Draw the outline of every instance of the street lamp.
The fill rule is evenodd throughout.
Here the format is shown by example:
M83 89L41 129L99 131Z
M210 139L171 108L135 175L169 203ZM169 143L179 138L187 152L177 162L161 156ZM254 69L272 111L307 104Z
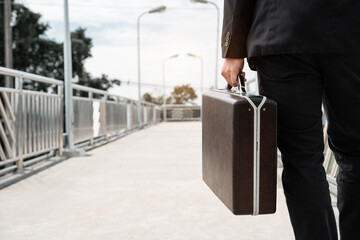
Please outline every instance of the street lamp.
M217 88L217 84L218 66L218 61L219 49L218 51L219 45L219 31L220 15L219 8L217 4L211 1L203 0L190 0L191 2L196 3L208 4L212 5L216 8L217 12L217 26L216 43L216 50L215 67L215 83L214 87Z
M140 14L137 20L137 40L138 60L138 113L139 125L140 129L142 126L142 122L141 105L141 78L140 59L140 18L146 14L159 13L165 12L166 8L165 6L160 6L147 11Z
M68 150L73 150L75 146L74 145L74 117L73 113L72 92L72 67L71 44L71 39L69 27L68 0L64 0L64 33L65 33L63 50L64 54L64 80L65 94L64 98L65 102L65 126L67 138L67 146L66 144Z
M164 119L165 123L167 121L166 106L165 88L165 65L166 61L173 58L177 58L179 55L180 54L177 54L170 56L164 59L163 62L163 106L164 104L163 111Z
M201 66L201 96L203 92L203 61L202 57L199 56L191 53L187 53L188 56L191 57L198 58L200 60Z

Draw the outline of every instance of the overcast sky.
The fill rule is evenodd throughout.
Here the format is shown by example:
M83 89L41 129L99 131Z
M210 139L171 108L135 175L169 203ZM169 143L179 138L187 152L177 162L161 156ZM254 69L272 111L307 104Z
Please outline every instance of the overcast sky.
M142 17L140 26L141 52L141 71L142 93L149 92L157 95L162 92L163 59L175 54L180 54L178 58L167 60L164 68L166 85L171 86L188 83L200 91L200 73L201 69L199 59L188 57L186 53L191 53L202 57L204 62L203 74L204 78L204 91L215 84L215 57L217 12L214 6L205 4L195 4L187 0L134 0L130 1L120 0L69 0L70 29L73 30L79 27L87 28L87 35L93 39L92 58L86 61L85 68L94 76L99 76L103 73L123 81L123 86L110 91L133 99L137 99L137 86L133 84L126 85L126 81L137 82L137 36L136 25L138 16L142 13L160 5L165 5L168 9L160 14L147 14ZM18 0L17 2L24 4L32 10L42 15L41 21L49 23L51 30L47 32L49 38L62 42L64 33L63 22L63 0ZM223 62L219 45L219 54L218 88L225 88L226 82L219 73ZM221 34L223 4L223 0L212 0L220 7L220 32ZM248 79L256 75L250 71L246 69ZM144 83L156 84L160 87L147 87ZM173 87L168 87L167 94L171 91Z

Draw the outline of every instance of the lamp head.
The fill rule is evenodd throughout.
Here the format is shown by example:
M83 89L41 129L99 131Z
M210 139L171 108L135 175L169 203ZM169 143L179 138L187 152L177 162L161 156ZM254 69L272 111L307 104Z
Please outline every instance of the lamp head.
M166 6L161 6L157 7L153 9L152 9L149 11L148 12L149 14L154 13L161 13L165 11L166 10Z

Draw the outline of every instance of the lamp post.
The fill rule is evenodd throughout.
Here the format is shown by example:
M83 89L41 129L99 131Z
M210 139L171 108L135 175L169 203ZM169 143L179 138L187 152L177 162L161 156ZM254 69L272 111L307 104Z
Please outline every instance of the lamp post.
M194 57L199 59L201 64L201 95L202 96L203 91L203 61L202 57L196 55L191 53L186 54L190 57ZM202 108L200 111L200 117L202 120ZM202 106L202 101L201 104ZM201 97L201 99L203 98Z
M166 104L165 87L165 65L166 61L173 58L177 58L179 55L180 54L176 54L171 56L170 56L164 59L163 62L163 106L164 104L163 110L164 120L166 123L167 119L166 108Z
M203 0L190 0L191 2L198 3L208 4L212 5L216 8L217 12L217 24L216 41L216 49L215 66L215 82L214 87L217 88L217 84L218 68L218 61L219 49L218 51L219 45L219 33L220 15L219 8L217 4L211 1Z
M201 85L200 83L201 89L201 96L203 92L203 61L202 57L199 56L191 53L187 53L187 55L191 57L198 58L200 60L201 68Z
M73 110L72 95L72 68L71 45L71 39L69 27L68 0L64 0L64 29L65 33L64 42L64 77L65 97L64 95L65 103L65 122L67 141L67 146L68 150L74 149L74 138L73 134L74 120Z
M138 61L138 113L139 125L140 129L142 126L142 122L141 105L141 81L140 54L140 21L141 17L147 14L157 13L161 13L165 11L167 7L163 6L159 6L148 11L144 12L138 16L137 23L137 41Z
M5 67L8 68L13 68L13 61L12 40L12 29L11 24L12 14L11 16L12 10L12 4L11 0L4 0L3 2L4 10L3 14L4 18L4 44L5 50L4 48L5 63ZM12 88L14 87L14 84L11 76L5 76L5 87Z

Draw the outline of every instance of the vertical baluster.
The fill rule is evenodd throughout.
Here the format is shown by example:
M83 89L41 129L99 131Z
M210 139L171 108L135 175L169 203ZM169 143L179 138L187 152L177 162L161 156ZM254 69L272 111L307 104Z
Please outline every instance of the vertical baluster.
M55 121L54 114L54 103L55 97L51 97L50 101L51 103L50 110L51 114L50 129L51 133L50 142L50 147L53 148L54 146L54 137L55 135L54 126L55 128L54 123L54 119Z
M51 96L47 96L47 102L46 100L47 104L46 116L47 120L47 148L50 148L51 146L51 123L52 119L51 112L51 98L52 98Z
M54 147L58 147L59 145L58 137L59 133L59 126L57 125L61 124L57 122L59 122L58 109L58 105L59 99L57 95L54 99L54 127L53 125L54 131L54 143L53 141Z
M37 150L38 141L37 132L38 117L37 112L37 95L33 95L32 108L33 117L32 120L33 125L32 129L33 137L33 152L36 152Z
M36 95L36 101L37 99L36 108L36 119L37 117L36 124L37 124L36 128L37 136L37 150L35 151L39 151L41 148L41 133L40 129L41 123L41 114L40 109L41 103L40 96L38 95Z
M39 151L41 147L41 133L40 129L41 123L40 103L41 104L40 100L40 96L38 95L36 95L36 124L37 142L36 151Z
M105 128L105 136L107 142L109 140L108 135L108 126L107 111L107 100L108 96L106 95L104 95L104 108L103 112L105 121L104 120Z
M55 126L54 125L55 133L55 146L59 147L59 142L60 144L59 137L60 125L59 127L60 123L61 125L59 117L60 118L59 110L60 112L59 104L61 100L58 96L55 99L55 118L54 122Z
M94 109L93 93L91 92L89 92L88 96L90 101L92 112L93 113L92 116L92 132L91 136L90 141L91 146L94 146L94 130L93 132L94 126L94 121L93 119L94 111L93 107Z
M46 106L45 110L46 128L46 140L45 145L47 149L50 148L50 130L51 132L50 123L51 119L50 108L50 104L51 96L46 96L45 98Z
M47 148L51 148L51 131L52 133L51 124L52 119L51 110L51 96L47 96L46 100L47 104L46 114L47 122Z
M36 105L35 103L36 111L36 152L40 150L41 143L40 140L41 139L40 132L40 114L40 96L38 95L36 95Z
M41 125L41 129L42 135L41 133L42 139L41 146L41 150L43 150L45 149L46 131L46 123L45 106L45 97L43 96L41 96L41 119L42 123Z
M23 154L27 154L28 152L28 131L27 124L28 118L27 113L28 115L27 106L27 102L28 94L23 94L22 100L23 112L23 116L24 116L23 120L23 124L24 140L24 147Z
M43 135L44 137L43 142L43 149L47 149L48 147L48 129L49 131L48 125L48 121L49 117L48 112L48 98L47 96L43 96L43 113L44 125L43 123L44 130Z
M63 130L63 99L64 101L63 87L59 85L58 87L58 91L57 93L60 98L58 99L59 104L58 105L59 107L58 112L59 120L58 125L59 129L58 131L59 137L58 135L59 143L59 155L62 156L63 150L63 136L62 138Z
M46 100L45 96L42 96L41 99L42 105L41 109L42 123L41 128L42 126L42 150L46 149L45 148L46 138L46 120L45 105L46 101L44 100Z
M30 107L30 101L31 97L30 92L28 95L27 93L26 104L27 121L27 152L27 153L31 153L31 140L30 142L31 136L31 127L30 123L31 119L31 111L29 105Z
M130 117L131 116L130 113L130 104L129 100L127 100L125 101L126 111L126 128L125 132L127 132L131 129L130 124L131 124Z
M53 131L53 104L52 106L53 102L53 98L51 95L48 100L49 107L48 108L49 114L48 112L49 118L49 148L52 148L53 146L52 147Z
M52 124L53 120L52 115L52 96L49 96L48 99L48 115L49 128L48 137L49 135L48 141L48 145L50 149L52 147L51 143L52 137L52 130L53 132Z
M33 95L29 94L28 106L27 106L29 113L28 130L29 128L29 150L28 148L29 153L32 153L33 151L33 127L32 129L33 115L32 107L33 99Z
M80 135L81 137L81 132L79 128L78 119L79 112L78 114L79 109L78 106L79 102L77 100L73 99L72 98L73 106L73 111L72 115L73 123L72 128L73 140L74 144L79 138Z
M32 125L33 143L33 152L36 152L37 148L37 133L36 129L37 125L37 114L36 110L37 100L37 95L33 95L32 102L32 111L33 115L32 120Z
M39 109L38 107L39 113L39 131L38 129L39 133L39 150L40 152L43 148L43 140L42 142L43 138L43 122L42 107L43 103L42 101L42 97L43 96L39 95Z
M11 93L11 92L9 93L10 99L11 110L10 108L9 111L12 111L14 113L16 112L16 108L15 99L16 93ZM18 131L16 126L17 120L16 116L15 115L15 119L12 123L12 128L15 135L16 137ZM16 157L17 155L17 140L16 140L12 142L12 151ZM7 93L5 93L6 95L7 97Z
M58 143L57 142L58 133L57 128L57 104L58 98L56 95L53 100L53 109L54 107L53 116L53 127L54 131L53 136L54 134L53 139L53 147L56 147Z

